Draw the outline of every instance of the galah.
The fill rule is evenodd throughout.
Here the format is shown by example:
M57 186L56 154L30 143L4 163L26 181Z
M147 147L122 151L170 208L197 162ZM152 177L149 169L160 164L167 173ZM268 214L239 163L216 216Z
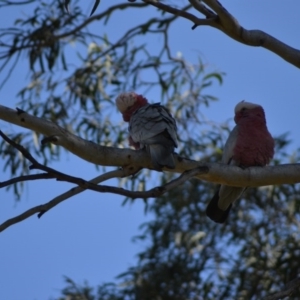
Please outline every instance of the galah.
M173 154L174 150L177 146L177 130L176 123L174 119L166 108L158 103L153 104L149 104L146 98L133 92L127 92L119 95L116 100L116 104L118 109L122 114L125 122L129 122L129 144L136 149L141 149L145 148L150 155L153 166L156 170L160 170L164 167L171 168L175 168L175 162Z
M223 150L222 163L237 166L244 168L254 166L263 166L267 165L274 154L274 141L267 128L264 110L260 105L242 101L235 106L235 115L234 120L236 125L230 133ZM221 185L217 190L207 207L206 214L209 218L218 223L224 223L227 218L233 203L240 197L246 188L242 187L236 187Z

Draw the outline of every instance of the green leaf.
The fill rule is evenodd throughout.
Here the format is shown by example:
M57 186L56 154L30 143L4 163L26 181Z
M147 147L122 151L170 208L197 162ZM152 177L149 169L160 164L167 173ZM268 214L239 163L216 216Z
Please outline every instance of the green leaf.
M100 3L100 0L95 0L95 3L92 9L90 16L92 16L94 12L95 12L97 8Z

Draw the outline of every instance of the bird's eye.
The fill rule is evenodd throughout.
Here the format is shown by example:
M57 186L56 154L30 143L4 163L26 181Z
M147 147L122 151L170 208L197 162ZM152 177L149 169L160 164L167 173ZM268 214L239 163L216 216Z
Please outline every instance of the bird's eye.
M245 108L244 106L241 110L241 112L243 112L247 110L246 106Z

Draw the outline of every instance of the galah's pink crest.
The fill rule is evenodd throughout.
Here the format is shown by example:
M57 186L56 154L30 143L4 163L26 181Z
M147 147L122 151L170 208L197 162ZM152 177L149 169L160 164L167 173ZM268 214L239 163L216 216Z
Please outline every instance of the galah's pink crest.
M236 105L234 118L236 125L230 134L223 150L222 163L238 166L244 168L254 166L263 166L267 165L274 154L274 141L267 128L264 110L260 105L242 101ZM229 213L233 203L242 195L246 188L221 185L207 206L206 213L209 218L218 223L224 223Z
M164 167L171 168L175 168L175 162L173 154L174 150L177 146L177 130L176 123L174 119L166 108L158 103L153 104L149 104L146 98L133 92L127 92L119 95L116 100L116 104L119 111L122 113L124 121L129 122L129 143L136 149L141 149L145 148L151 156L152 163L155 169L160 170Z

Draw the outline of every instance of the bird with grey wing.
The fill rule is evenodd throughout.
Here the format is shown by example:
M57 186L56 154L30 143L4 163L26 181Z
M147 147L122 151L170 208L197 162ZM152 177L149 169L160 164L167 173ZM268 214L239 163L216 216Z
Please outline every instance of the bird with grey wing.
M230 133L223 150L222 163L237 166L244 168L255 166L264 166L268 164L273 157L274 153L274 141L267 128L264 110L260 105L242 101L236 105L234 118L236 125ZM218 223L224 223L226 220L233 204L242 195L246 188L221 185L218 188L215 194L209 203L206 210L206 214L209 218Z
M162 170L163 166L174 170L175 166L174 150L177 146L177 130L176 123L174 119L166 108L158 103L153 104L149 104L146 98L133 92L127 92L119 95L116 100L116 104L118 109L122 114L125 122L129 122L129 144L136 149L143 149L145 148L150 155L153 166L157 170Z

